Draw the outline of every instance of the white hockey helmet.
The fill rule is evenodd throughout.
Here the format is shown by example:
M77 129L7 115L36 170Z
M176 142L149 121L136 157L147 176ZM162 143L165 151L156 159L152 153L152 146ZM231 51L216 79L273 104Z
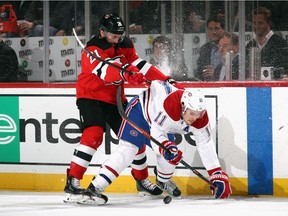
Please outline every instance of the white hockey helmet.
M181 98L182 109L182 113L184 113L186 110L188 108L194 111L199 112L206 110L206 104L204 95L201 91L200 89L196 89L192 92L185 90Z

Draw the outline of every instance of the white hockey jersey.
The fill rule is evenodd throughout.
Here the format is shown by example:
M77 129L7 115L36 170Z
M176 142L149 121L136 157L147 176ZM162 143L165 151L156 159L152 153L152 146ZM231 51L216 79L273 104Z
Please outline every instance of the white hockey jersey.
M140 93L139 98L144 117L150 125L150 135L161 143L168 140L167 133L188 134L186 133L192 132L194 136L196 144L204 166L208 170L220 167L219 161L217 156L214 142L211 136L211 132L209 120L207 112L200 118L195 121L192 125L187 125L181 116L182 112L181 97L184 91L175 87L167 82L161 81L152 81L150 88ZM152 142L151 144L154 150L158 151L159 147Z

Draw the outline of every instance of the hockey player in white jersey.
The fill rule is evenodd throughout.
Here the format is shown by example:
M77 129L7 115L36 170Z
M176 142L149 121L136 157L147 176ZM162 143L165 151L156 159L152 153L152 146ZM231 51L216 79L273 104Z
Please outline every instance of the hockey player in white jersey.
M92 181L83 194L79 202L81 204L86 204L97 205L106 203L109 199L101 193L118 177L123 170L131 164L136 153L146 144L155 151L157 156L157 184L165 185L169 181L173 174L177 165L182 160L182 152L178 149L177 144L168 138L168 134L185 134L192 132L194 136L197 147L203 163L210 177L210 181L216 186L212 191L215 198L227 198L232 193L228 176L222 169L217 156L214 142L211 136L211 132L209 120L204 97L200 90L194 90L190 91L176 88L167 82L161 81L152 81L150 87L131 100L128 105L125 112L129 119L165 146L170 151L165 151L124 120L123 120L118 134L119 140L119 146L102 165L97 176Z

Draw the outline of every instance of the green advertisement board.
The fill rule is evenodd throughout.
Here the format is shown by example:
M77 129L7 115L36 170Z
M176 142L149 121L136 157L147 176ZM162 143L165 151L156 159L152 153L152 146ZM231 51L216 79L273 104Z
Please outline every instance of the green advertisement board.
M18 96L0 96L0 162L20 162L20 141L19 120L19 100Z

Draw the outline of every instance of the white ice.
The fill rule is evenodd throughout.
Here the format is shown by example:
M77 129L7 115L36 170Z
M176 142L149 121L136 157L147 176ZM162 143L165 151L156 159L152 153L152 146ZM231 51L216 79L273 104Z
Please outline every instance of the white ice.
M140 197L136 194L119 194L105 193L109 198L108 202L102 206L85 206L77 204L68 204L63 202L64 193L28 192L14 192L0 191L0 216L86 216L90 216L94 215L99 216L170 216L228 216L234 215L253 216L288 216L288 198L277 198L270 196L253 197L249 196L232 196L228 199L222 200L216 200L210 197L204 196L185 196L180 199L173 198L170 204L164 204L162 198Z

